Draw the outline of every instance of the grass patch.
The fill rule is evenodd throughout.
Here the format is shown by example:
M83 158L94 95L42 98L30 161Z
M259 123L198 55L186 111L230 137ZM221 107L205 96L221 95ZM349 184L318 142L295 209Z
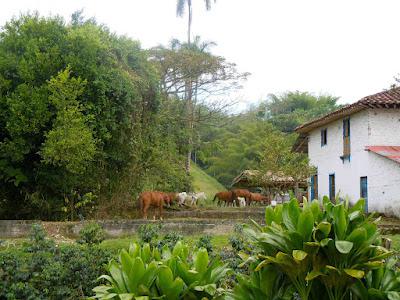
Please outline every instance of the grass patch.
M129 248L130 243L139 241L137 236L131 236L127 237L114 239L107 239L103 241L99 246L104 249L108 249L113 251L117 251L121 249L125 249ZM211 242L214 249L218 251L225 247L229 246L229 235L212 235L212 239ZM196 243L202 235L192 235L190 236L184 236L184 240L190 247L194 247ZM159 240L163 237L161 237L157 240Z
M215 194L216 193L220 191L225 191L226 189L225 187L214 178L206 173L197 166L194 162L191 166L191 175L193 178L193 183L194 191L197 192L205 192L207 196L207 203L212 203L212 200Z

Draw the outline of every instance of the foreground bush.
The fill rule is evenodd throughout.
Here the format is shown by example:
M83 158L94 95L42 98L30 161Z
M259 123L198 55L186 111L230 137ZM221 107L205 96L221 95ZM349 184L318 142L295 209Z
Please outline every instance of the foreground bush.
M217 260L210 262L207 250L202 248L194 252L192 257L191 257L187 246L178 241L172 251L165 245L160 253L157 247L151 249L150 245L146 244L141 247L136 244L132 244L128 251L122 249L118 262L113 260L109 264L108 269L109 275L104 275L100 277L107 280L109 284L99 286L93 289L96 294L94 298L103 299L165 299L169 300L184 299L214 299L221 298L225 292L219 285L220 280L231 270Z
M105 233L104 229L97 223L95 222L91 222L87 224L79 231L79 240L77 240L78 243L83 244L93 245L100 244L105 238Z
M78 245L64 245L61 247L56 247L54 242L46 237L44 232L40 225L35 225L33 229L30 241L21 249L12 248L12 249L0 251L0 299L79 299L92 294L92 289L98 284L97 278L106 271L105 266L112 256L112 252L96 247L89 247Z
M349 209L348 203L332 204L326 197L321 208L319 201L304 203L303 210L299 207L298 202L294 200L274 208L266 207L265 226L260 226L254 222L254 226L245 228L245 232L251 237L258 247L255 255L250 256L243 253L242 257L253 271L249 276L243 275L238 276L239 283L230 297L234 299L293 299L298 296L301 300L314 299L328 299L332 300L341 299L400 299L399 278L393 268L385 271L385 261L392 253L380 246L380 236L377 228L376 221L364 214L364 200L361 200ZM392 280L392 285L382 283L382 279L385 273L389 274L385 280ZM386 288L385 292L375 292ZM379 279L373 280L378 273Z

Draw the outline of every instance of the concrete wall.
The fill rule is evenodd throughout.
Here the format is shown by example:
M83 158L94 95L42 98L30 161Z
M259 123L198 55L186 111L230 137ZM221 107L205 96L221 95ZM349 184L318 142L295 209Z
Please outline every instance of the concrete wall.
M236 210L190 210L171 212L165 212L163 221L161 221L163 233L174 231L185 235L202 234L228 234L232 232L235 224L240 224L248 222L250 218L262 224L264 220L265 207L250 207ZM26 220L0 220L0 238L13 238L26 237L29 233L33 224L38 222L42 224L50 236L61 236L75 239L86 222L46 222ZM117 237L135 235L140 225L148 223L156 224L160 221L155 221L138 219L134 220L122 220L96 220L103 227L109 237Z
M400 216L400 164L379 155L375 153L369 152L368 155L369 160L368 189L369 206L370 210L375 210L390 215ZM368 145L383 146L400 146L400 110L380 109L369 110L369 134Z
M143 224L162 224L161 233L164 234L173 231L184 235L203 234L211 234L213 235L233 233L235 224L249 222L246 220L228 220L224 219L218 220L199 220L172 220L156 221L134 220L101 220L95 221L102 226L106 233L108 238L122 237L135 235L139 227ZM77 238L80 230L87 222L51 222L31 221L9 220L0 220L0 238L23 238L28 236L32 226L35 223L41 223L48 234L52 237Z
M360 199L360 177L367 176L368 180L368 211L375 211L400 216L400 164L371 152L365 151L365 147L369 145L400 145L400 110L378 109L369 109L357 113L350 116L350 139L351 155L350 160L341 161L340 157L343 153L343 118L320 128L314 129L309 136L309 151L310 163L318 168L318 192L320 198L325 195L329 195L329 174L335 174L336 192L343 198L348 197L352 203ZM321 130L327 128L327 145L321 147Z
M369 134L369 145L400 146L400 109L368 109L369 117L369 124L368 128Z
M350 139L351 155L350 160L343 160L339 157L343 155L343 120L338 120L326 126L314 130L310 133L309 144L309 151L310 163L318 168L318 191L319 197L329 194L329 174L335 174L336 192L341 198L349 197L352 202L358 200L360 196L360 176L367 176L368 168L368 154L365 150L365 142L368 138L368 122L366 122L368 115L368 111L363 111L351 116L350 121ZM327 128L327 145L321 147L321 130Z

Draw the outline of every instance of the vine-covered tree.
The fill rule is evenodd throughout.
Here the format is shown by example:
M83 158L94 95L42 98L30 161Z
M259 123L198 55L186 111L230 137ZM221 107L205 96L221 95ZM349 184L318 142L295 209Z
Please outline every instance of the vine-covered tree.
M181 157L177 150L177 135L169 130L168 118L160 112L163 107L159 91L159 78L155 67L137 41L111 34L105 26L97 25L93 19L85 21L79 12L74 15L71 25L58 17L43 18L37 14L25 15L7 22L0 33L0 218L31 218L58 219L77 214L71 214L69 210L77 210L81 215L98 202L104 210L124 211L128 203L132 203L132 196L143 188L166 189L182 189L187 183Z

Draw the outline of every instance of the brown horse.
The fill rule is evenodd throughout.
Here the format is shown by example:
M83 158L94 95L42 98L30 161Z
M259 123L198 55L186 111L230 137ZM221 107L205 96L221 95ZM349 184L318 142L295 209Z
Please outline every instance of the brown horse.
M175 203L176 199L177 201L178 193L172 192L167 192L169 193L164 193L166 194L168 198L166 204L168 204L168 206L172 205L174 201Z
M164 203L165 203L169 202L169 198L166 193L159 192L155 191L147 191L140 194L138 199L143 219L147 219L147 212L150 207L154 207L156 210L158 207L160 221L162 219L163 207ZM155 220L156 216L156 212L153 217Z
M251 201L251 193L246 189L233 189L232 192L234 196L234 200L238 205L238 197L242 197L245 198L246 204L249 205Z
M218 199L217 205L221 206L223 204L221 203L225 203L228 207L230 204L234 205L233 199L234 201L234 193L233 195L232 191L223 191L215 194L213 201L216 201L214 200Z
M262 203L269 204L271 202L269 197L266 196L258 193L250 193L249 205L252 203L250 202Z

